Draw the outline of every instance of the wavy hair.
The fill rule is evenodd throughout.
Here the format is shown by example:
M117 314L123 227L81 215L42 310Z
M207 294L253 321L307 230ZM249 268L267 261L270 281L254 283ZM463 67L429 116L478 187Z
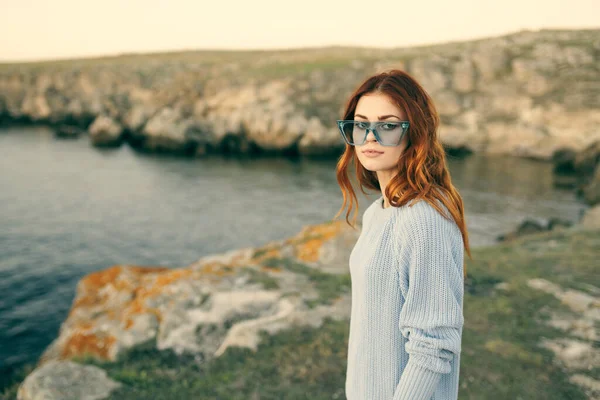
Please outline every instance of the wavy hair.
M385 195L389 200L391 206L400 207L412 200L425 200L447 219L449 218L436 201L443 203L460 230L466 252L471 257L468 234L466 227L462 198L452 183L450 174L446 164L445 151L438 137L439 116L431 98L421 85L411 76L404 71L392 69L367 78L350 97L345 107L343 119L353 119L357 104L362 95L373 93L381 93L387 95L397 106L405 111L410 125L408 132L408 144L397 164L397 173L390 181L385 189ZM355 166L355 175L362 193L367 194L364 188L382 192L376 173L365 169L356 158L354 146L346 145L345 150L338 160L336 170L337 180L343 194L343 204L334 218L335 220L347 206L346 221L354 229L358 212L358 200L351 183L348 172L351 161ZM356 208L352 222L348 218L356 204Z

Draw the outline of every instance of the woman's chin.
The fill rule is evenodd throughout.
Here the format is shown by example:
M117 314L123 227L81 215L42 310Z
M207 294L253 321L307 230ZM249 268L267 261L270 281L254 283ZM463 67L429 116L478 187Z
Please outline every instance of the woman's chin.
M373 172L375 172L389 168L385 163L378 159L365 158L361 160L360 161L362 166L367 170Z

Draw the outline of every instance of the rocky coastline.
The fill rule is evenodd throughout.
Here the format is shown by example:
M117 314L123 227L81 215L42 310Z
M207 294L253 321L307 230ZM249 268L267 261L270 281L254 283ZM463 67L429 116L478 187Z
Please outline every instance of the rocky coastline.
M45 124L53 126L60 137L71 137L87 133L93 146L118 146L126 143L139 150L202 156L210 154L276 154L314 157L339 155L344 146L333 123L340 115L345 99L362 79L373 72L393 68L404 69L419 79L435 100L442 119L440 138L449 150L461 154L478 151L550 160L560 150L579 152L600 139L600 87L600 30L562 31L543 30L535 32L526 31L490 39L402 49L329 48L280 51L250 51L244 52L208 51L139 55L34 63L0 65L0 124Z

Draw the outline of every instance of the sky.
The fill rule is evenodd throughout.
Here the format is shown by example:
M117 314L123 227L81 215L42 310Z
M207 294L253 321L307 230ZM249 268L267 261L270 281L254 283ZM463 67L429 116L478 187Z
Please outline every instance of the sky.
M600 28L600 0L438 0L404 1L364 0L360 1L318 0L305 0L290 2L283 0L215 0L211 1L195 0L0 0L0 61L23 61L111 55L122 53L204 49L275 49L338 45L377 47L401 47L495 36L526 29L557 28Z

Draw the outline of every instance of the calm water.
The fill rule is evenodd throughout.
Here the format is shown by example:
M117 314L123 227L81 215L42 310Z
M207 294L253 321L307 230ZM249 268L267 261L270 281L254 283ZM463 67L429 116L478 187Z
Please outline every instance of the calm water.
M75 140L58 140L45 128L13 128L0 130L0 376L6 376L15 366L35 360L56 335L74 297L76 284L83 275L119 263L177 267L186 265L206 255L246 246L255 246L296 234L305 225L332 219L341 204L341 195L335 179L335 161L299 162L284 160L262 160L192 159L134 153L129 147L107 150L92 149L86 136ZM449 160L452 178L464 198L472 246L491 244L497 235L512 229L526 216L541 217L559 216L576 222L584 206L569 192L552 188L551 165L525 159L473 156L463 160ZM378 195L361 199L361 213Z

